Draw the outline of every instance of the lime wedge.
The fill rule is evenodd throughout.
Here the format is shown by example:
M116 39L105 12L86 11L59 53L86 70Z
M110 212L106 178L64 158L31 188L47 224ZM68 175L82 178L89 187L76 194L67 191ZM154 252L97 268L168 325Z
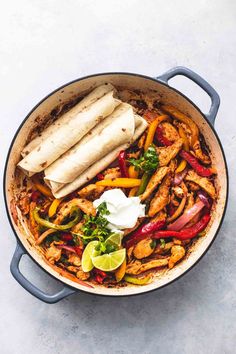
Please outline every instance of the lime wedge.
M126 249L124 248L117 251L109 253L110 254L104 254L100 256L95 256L91 257L93 265L98 269L102 270L103 271L112 271L118 268L123 262L126 256Z
M123 234L121 233L114 233L106 239L105 243L108 244L118 246L118 247L121 246L122 238L123 238Z
M99 241L94 240L96 241L93 241L89 242L84 251L82 255L82 269L84 272L88 272L92 270L93 266L94 267L92 262L91 257L95 257L99 255L101 251L97 251L95 248L99 243Z

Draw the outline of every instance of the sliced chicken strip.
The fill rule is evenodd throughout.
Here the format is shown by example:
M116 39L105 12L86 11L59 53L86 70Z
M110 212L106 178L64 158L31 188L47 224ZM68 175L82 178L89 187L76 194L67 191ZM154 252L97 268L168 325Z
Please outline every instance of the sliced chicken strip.
M139 261L135 261L127 265L126 272L128 274L132 274L134 275L142 273L146 271L154 268L161 267L168 265L168 263L169 257L167 258L159 259L155 259L150 261L146 263L142 263Z
M169 171L169 168L165 166L165 167L158 168L154 174L152 176L148 184L144 193L140 196L141 200L142 201L143 201L148 198L151 194L157 187L158 185Z
M159 221L164 220L167 218L167 214L166 211L162 210L156 214L155 217L150 220L151 222L155 222Z
M170 269L174 267L175 263L176 263L183 258L186 252L184 247L179 245L174 245L171 249L171 256L169 260L168 265Z
M103 176L104 174L104 179L110 179L117 178L121 177L121 175L119 167L116 167L112 168L108 168L108 169L104 171Z
M58 213L57 217L54 222L57 224L60 224L66 216L68 216L70 212L72 207L76 206L80 209L86 214L95 216L96 214L96 210L94 207L92 202L88 200L81 198L75 198L71 200L63 205Z
M204 177L200 177L195 171L191 170L190 170L186 176L185 179L187 181L191 181L197 184L203 189L214 199L216 198L216 192L215 188L213 184L208 178Z
M161 107L166 112L170 114L175 118L181 122L182 122L188 125L191 130L191 146L192 146L197 158L199 158L203 163L207 164L211 163L210 157L203 153L199 139L199 129L195 122L189 117L176 109L177 108L175 108L171 106L165 105Z
M48 249L47 247L46 253L45 255L48 261L53 264L60 259L61 255L61 249L59 249L52 243Z
M96 199L98 199L103 192L105 188L101 186L97 186L96 184L89 184L89 185L83 188L79 191L78 190L78 195L82 198L83 198L94 201Z
M154 247L152 247L153 243L151 239L149 238L142 240L139 242L137 244L134 248L133 253L135 258L140 259L145 258L151 255L154 251Z
M177 159L175 158L171 160L168 166L172 174L173 172L173 175L177 167Z
M166 147L156 147L156 150L158 155L159 161L159 165L160 167L168 165L171 160L176 157L182 146L183 142L182 138L180 138L170 146Z
M162 108L163 110L179 121L180 121L188 125L191 130L191 145L193 145L198 138L199 134L199 130L197 125L196 124L190 117L176 109L175 107L167 105L163 105Z
M167 122L160 123L163 128L163 133L164 137L168 139L169 141L173 142L179 139L180 137L176 129L171 123Z
M162 255L168 252L174 245L174 243L172 242L168 242L163 245L165 246L163 246L159 243L156 247L154 251L154 254L157 254Z
M200 160L205 164L210 164L211 162L211 160L209 156L203 153L200 142L198 139L194 144L193 147L194 152L196 157Z
M171 176L172 175L168 174L163 181L157 192L152 200L150 204L149 212L148 213L149 217L152 217L160 211L169 203L170 197L169 189L171 184Z

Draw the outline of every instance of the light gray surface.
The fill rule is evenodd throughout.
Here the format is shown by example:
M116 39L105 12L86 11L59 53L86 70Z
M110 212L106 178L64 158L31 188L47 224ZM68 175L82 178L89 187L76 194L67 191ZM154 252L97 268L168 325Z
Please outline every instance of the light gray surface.
M236 182L236 128L235 105L236 79L235 65L236 57L236 5L234 0L220 1L172 1L138 0L118 1L111 0L85 1L8 0L2 4L0 26L1 156L2 169L9 144L19 124L31 108L43 97L56 87L80 76L103 71L130 71L155 76L176 65L185 65L200 74L214 86L221 96L221 106L215 127L219 134L227 156L232 181L228 208L224 224L215 242L208 253L195 268L171 286L143 296L124 298L106 298L77 294L55 305L47 305L32 297L14 281L9 272L9 265L16 243L2 206L1 209L1 255L0 260L1 302L0 341L2 354L35 354L74 353L82 354L131 353L191 353L235 353L236 324L236 274L235 268L236 238L235 232L236 222L235 214ZM50 291L59 287L27 258L22 265L25 273L40 286ZM177 84L207 110L208 100L184 80L178 80Z

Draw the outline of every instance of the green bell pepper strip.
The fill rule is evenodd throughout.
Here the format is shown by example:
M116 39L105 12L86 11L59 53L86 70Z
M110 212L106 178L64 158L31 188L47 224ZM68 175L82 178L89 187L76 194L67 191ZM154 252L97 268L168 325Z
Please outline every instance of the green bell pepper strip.
M35 220L38 224L43 226L47 228L53 229L61 231L70 229L71 228L77 224L81 219L82 215L80 209L77 208L77 209L72 208L71 211L70 215L74 214L75 215L74 219L69 222L69 223L62 225L58 225L51 222L47 220L40 217L39 212L40 208L36 207L33 211L33 216Z
M137 192L137 196L142 195L140 194L144 193L145 190L149 181L151 176L150 172L144 172L144 173L141 179L141 183Z
M124 280L129 283L136 285L145 285L150 282L151 277L152 276L148 275L142 278L137 278L127 275L125 275Z

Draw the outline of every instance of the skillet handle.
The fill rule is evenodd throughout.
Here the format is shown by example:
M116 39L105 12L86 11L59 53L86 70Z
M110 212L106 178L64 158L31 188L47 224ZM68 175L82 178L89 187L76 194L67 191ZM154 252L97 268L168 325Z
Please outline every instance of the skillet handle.
M165 73L157 77L158 80L163 82L167 84L170 79L178 75L180 75L184 76L188 78L194 82L199 86L210 96L211 100L211 106L209 112L205 115L209 122L213 125L214 125L215 120L218 110L220 103L220 98L218 94L212 86L200 76L196 73L185 67L179 66L171 69Z
M76 292L74 290L68 286L63 285L65 286L60 291L52 295L44 293L43 291L38 288L28 280L25 277L21 272L19 268L20 261L22 257L26 252L23 248L18 242L10 265L10 269L13 276L19 284L35 297L44 302L51 304L55 303L72 294Z

